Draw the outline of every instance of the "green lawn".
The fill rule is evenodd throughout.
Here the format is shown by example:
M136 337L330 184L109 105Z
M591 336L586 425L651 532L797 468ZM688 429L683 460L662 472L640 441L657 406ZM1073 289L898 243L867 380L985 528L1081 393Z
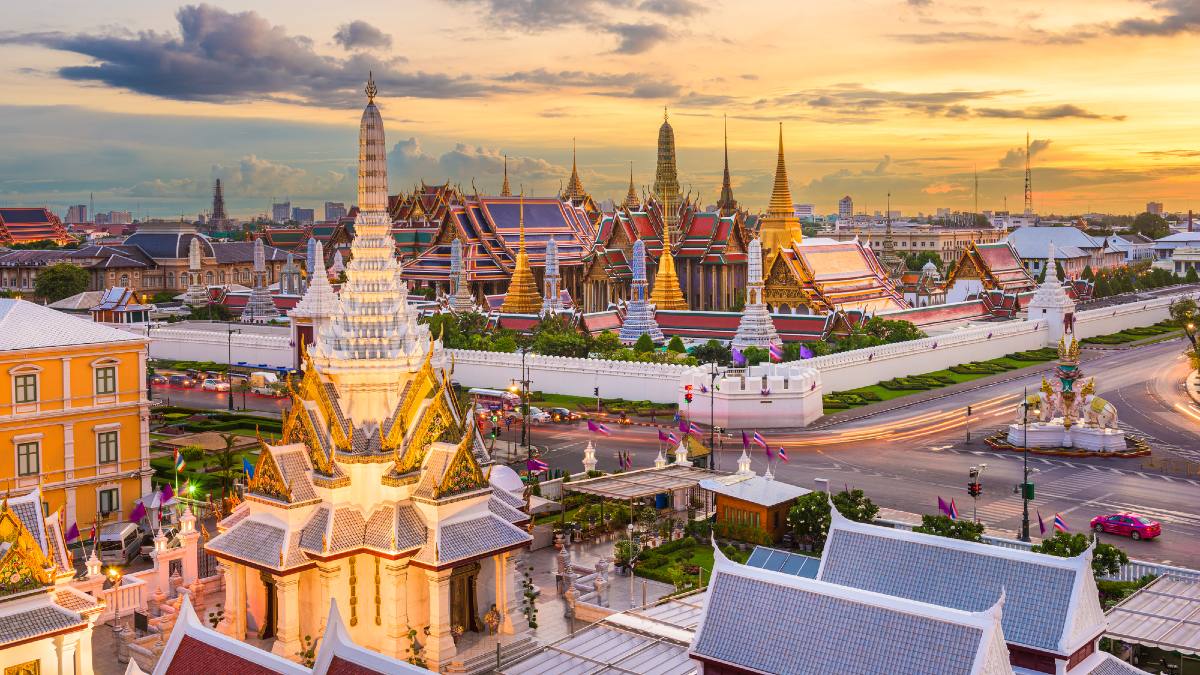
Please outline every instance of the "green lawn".
M706 543L678 547L666 553L660 553L655 549L650 549L645 552L641 564L635 567L635 575L667 583L676 583L678 590L685 590L707 585L714 563L714 554L711 546ZM722 551L733 560L743 564L749 556L749 552L743 552L727 546ZM668 549L676 547L676 542L663 545ZM696 583L696 568L698 568L700 584Z

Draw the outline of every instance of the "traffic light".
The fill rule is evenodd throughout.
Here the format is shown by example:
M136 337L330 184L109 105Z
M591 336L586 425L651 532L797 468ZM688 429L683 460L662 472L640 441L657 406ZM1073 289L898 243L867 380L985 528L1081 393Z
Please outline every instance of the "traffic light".
M594 397L597 397L597 399L600 395L598 386L596 387L594 387Z
M967 489L969 496L976 497L980 496L982 493L982 485L978 482L970 482Z
M969 416L972 414L972 408L969 404L966 408L966 415Z
M693 398L693 385L689 384L685 386L685 401L688 403L692 402Z

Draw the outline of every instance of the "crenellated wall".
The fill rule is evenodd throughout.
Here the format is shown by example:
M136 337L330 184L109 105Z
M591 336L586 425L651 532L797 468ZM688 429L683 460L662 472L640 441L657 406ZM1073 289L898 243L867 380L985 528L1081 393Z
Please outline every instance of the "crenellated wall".
M591 397L598 386L601 397L666 403L675 402L678 396L680 378L689 366L528 354L524 361L529 371L530 389L561 394ZM446 350L453 362L453 380L467 387L504 388L520 378L522 359L520 353L504 353L458 350Z

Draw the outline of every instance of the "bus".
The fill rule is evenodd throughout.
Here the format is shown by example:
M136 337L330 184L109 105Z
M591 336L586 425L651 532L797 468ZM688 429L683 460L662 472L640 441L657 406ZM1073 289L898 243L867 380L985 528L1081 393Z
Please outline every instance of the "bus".
M488 411L512 412L520 407L521 403L520 395L504 390L480 388L472 388L467 392L473 399L475 406L480 409Z

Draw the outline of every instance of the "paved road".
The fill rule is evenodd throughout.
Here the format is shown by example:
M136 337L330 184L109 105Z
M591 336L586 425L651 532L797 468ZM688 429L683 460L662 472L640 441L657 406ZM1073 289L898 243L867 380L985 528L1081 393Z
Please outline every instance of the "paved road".
M881 506L917 513L934 513L937 497L954 498L961 513L971 513L972 503L965 491L969 466L987 463L977 515L994 533L1013 533L1020 528L1022 501L1010 491L1021 479L1022 459L1019 454L993 451L978 440L985 431L997 430L1013 421L1023 387L1037 388L1042 374L1036 373L1011 381L983 386L942 399L907 406L901 398L891 404L900 407L872 416L819 429L767 433L768 442L787 446L790 462L772 468L781 480L812 487L814 478L827 478L833 486L861 487ZM1103 539L1120 545L1134 558L1200 568L1200 481L1145 471L1139 459L1065 459L1031 456L1032 480L1037 486L1037 499L1030 505L1031 533L1038 537L1037 512L1049 523L1057 511L1074 531L1083 530L1094 515L1129 510L1161 520L1166 534L1157 541L1137 542L1104 534ZM1187 367L1179 356L1183 341L1174 340L1125 350L1085 350L1084 373L1097 376L1097 391L1117 404L1124 426L1155 438L1156 455L1200 458L1200 414L1179 386ZM650 466L659 449L656 428L611 426L612 437L592 437L581 423L535 427L533 443L550 448L546 454L551 467L581 468L583 448L592 439L601 469L617 469L616 451L630 450L635 466ZM718 453L718 468L731 471L741 450L739 432L724 438L724 450ZM753 457L755 470L761 473L766 467L761 451ZM964 412L968 403L974 410L969 419Z
M197 388L184 388L165 385L154 385L151 398L161 401L165 404L212 410L227 410L230 393L204 391ZM252 411L279 412L290 404L288 398L277 398L261 396L249 393L244 396L240 393L234 393L234 407L239 410L244 408Z

